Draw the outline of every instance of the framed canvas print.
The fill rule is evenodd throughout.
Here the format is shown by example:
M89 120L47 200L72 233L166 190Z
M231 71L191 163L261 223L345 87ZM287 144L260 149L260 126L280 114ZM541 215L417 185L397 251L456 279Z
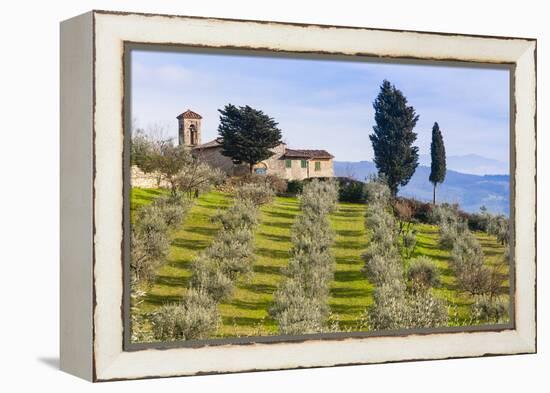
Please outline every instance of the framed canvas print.
M161 15L93 11L61 23L61 369L89 380L98 381L498 355L536 352L536 39L528 39Z

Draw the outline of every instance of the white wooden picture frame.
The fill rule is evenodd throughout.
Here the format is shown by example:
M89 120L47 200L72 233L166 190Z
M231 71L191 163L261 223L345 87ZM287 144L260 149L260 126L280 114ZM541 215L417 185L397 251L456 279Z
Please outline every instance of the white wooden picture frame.
M91 381L99 381L345 365L418 360L533 353L536 349L536 39L472 36L466 35L329 26L96 11L61 22L61 369ZM123 231L125 49L132 44L157 45L165 47L200 47L267 51L300 54L332 55L408 61L459 62L509 65L512 71L511 195L514 242L514 304L513 323L504 329L411 332L395 335L317 337L277 342L230 343L190 347L132 348L124 344L125 293Z

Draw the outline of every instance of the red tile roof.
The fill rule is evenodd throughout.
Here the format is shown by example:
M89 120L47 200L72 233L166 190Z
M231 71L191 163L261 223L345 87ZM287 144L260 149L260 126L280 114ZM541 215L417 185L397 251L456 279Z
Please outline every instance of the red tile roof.
M291 149L286 149L283 158L293 158L316 159L330 159L335 158L331 154L324 150L307 150L299 149L301 150ZM221 145L217 138L209 142L196 146L192 149L205 149L212 148L221 147Z
M211 141L200 145L195 146L194 149L203 149L217 147L221 146L217 139L215 139Z
M177 116L177 119L183 118L190 119L202 119L202 116L197 113L192 111L189 109Z
M324 150L304 150L286 149L284 156L286 158L295 158L318 159L330 159L334 157L331 154Z

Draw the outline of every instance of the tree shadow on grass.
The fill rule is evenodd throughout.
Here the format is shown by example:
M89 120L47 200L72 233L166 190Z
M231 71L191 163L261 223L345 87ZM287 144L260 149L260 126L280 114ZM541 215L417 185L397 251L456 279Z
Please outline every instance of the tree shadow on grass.
M222 318L223 322L224 325L228 325L228 326L232 325L243 326L253 326L262 323L262 319L260 318L244 317L223 316Z
M176 303L182 300L182 296L180 295L160 295L149 293L145 296L144 300L148 303L156 306L160 306L166 304Z
M350 208L341 208L336 212L334 213L334 217L337 218L339 217L346 218L354 217L363 216L363 212L361 210Z
M356 249L354 250L366 249L366 245L361 242L357 241L347 240L337 240L334 244L334 248L339 249L345 250L348 249Z
M270 302L268 300L252 301L248 301L237 299L235 299L228 303L237 308L245 310L267 310Z
M292 224L293 223L285 222L281 222L265 221L267 222L263 222L262 224L268 227L273 227L285 229L287 230L291 228Z
M342 229L338 229L340 230L336 230L337 235L344 237L358 237L362 235L363 235L363 231L359 230L354 230Z
M345 287L341 288L340 287L336 288L331 288L330 293L332 298L357 298L370 296L369 295L371 291L367 289L361 289Z
M344 304L332 304L331 303L330 308L333 313L344 314L353 314L360 313L365 310L365 305L361 304L356 305Z
M279 211L268 211L263 213L265 214L265 215L270 217L277 218L286 218L292 220L294 220L297 215L297 213L290 213Z
M263 257L275 259L284 259L289 257L289 255L288 250L277 250L265 248L261 247L263 248L256 248L255 250L255 254Z
M290 242L290 236L284 235L282 235L268 234L264 232L259 232L258 235L268 240L276 242L281 242L286 243Z
M276 289L275 285L267 284L263 284L258 283L254 284L246 284L242 287L252 292L259 294L272 294L274 293Z
M339 282L365 281L365 278L361 272L356 270L339 270L341 271L336 271L334 274L334 281Z
M199 234L207 236L214 236L219 229L214 227L205 227L194 226L190 227L185 227L186 231L197 234Z
M256 273L266 274L273 275L281 275L282 273L282 267L269 265L255 265L253 268L253 272Z
M172 246L184 249L192 250L196 251L205 249L210 243L210 242L203 240L199 240L189 239L181 237L180 237L173 239L173 240L171 244Z
M166 286L186 288L188 287L189 279L189 278L185 276L181 276L173 277L175 276L170 276L158 275L155 281L155 284Z

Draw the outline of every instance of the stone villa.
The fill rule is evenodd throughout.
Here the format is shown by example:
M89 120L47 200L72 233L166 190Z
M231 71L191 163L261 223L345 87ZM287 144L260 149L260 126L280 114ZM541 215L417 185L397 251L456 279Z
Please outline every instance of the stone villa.
M334 177L333 156L324 150L288 149L286 143L282 143L273 149L273 154L270 158L255 165L253 169L255 173L275 175L288 180L299 180L317 177ZM201 144L201 122L202 116L190 110L188 110L177 116L178 126L179 144L189 146L195 155L214 167L219 168L229 175L236 175L248 173L249 169L246 165L235 165L230 158L221 154L222 149L220 143L216 140Z

